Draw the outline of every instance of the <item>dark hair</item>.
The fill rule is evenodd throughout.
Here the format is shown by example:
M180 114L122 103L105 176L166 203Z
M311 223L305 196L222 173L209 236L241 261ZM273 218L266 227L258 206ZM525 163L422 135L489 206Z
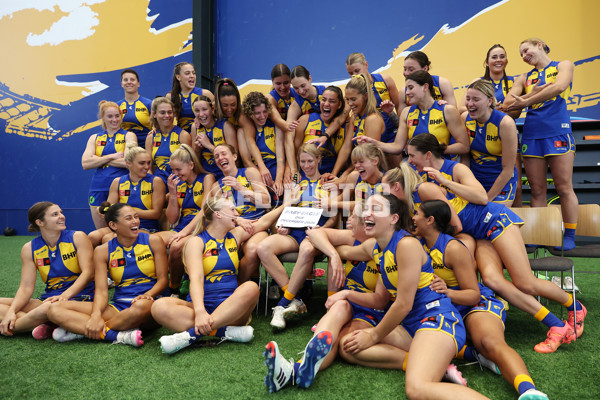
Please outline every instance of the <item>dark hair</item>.
M217 81L215 85L215 112L218 119L224 119L228 118L223 114L221 103L221 98L228 96L235 96L237 101L237 108L234 117L235 121L239 121L242 106L241 103L241 99L239 91L234 81L228 78L224 78Z
M390 215L396 214L399 218L395 225L395 229L399 230L403 229L411 232L413 227L409 209L407 202L403 199L400 199L390 194L378 194L387 200L389 204L390 208Z
M98 211L101 215L105 215L111 205L111 203L107 201L103 201L98 207Z
M114 232L114 231L110 226L109 222L117 222L120 215L121 209L125 207L131 207L129 204L125 203L117 203L112 205L106 210L105 211L104 215L105 221L110 230Z
M426 67L431 68L431 63L427 56L424 52L420 51L414 51L410 53L405 57L405 60L410 59L416 60L421 67L421 68L425 68Z
M138 81L139 83L139 76L137 72L135 70L131 69L126 69L122 71L120 76L122 81L123 77L123 75L127 73L130 73L136 76L136 78Z
M433 79L428 72L423 70L419 70L412 73L406 77L406 80L411 80L422 86L427 84L429 91L431 95L435 100L436 95L435 92Z
M453 226L450 225L450 222L452 215L449 205L445 202L441 200L427 200L422 203L420 207L424 214L426 218L433 217L435 222L435 226L438 231L449 235L453 235L455 230Z
M243 112L247 117L251 119L254 113L254 108L264 104L268 113L271 110L272 106L271 104L263 93L254 91L247 94L242 105Z
M487 52L486 57L484 63L485 67L485 71L483 79L487 80L492 81L492 79L490 75L490 70L488 62L491 51L497 48L500 48L506 52L505 48L500 44L494 44ZM508 82L508 78L506 74L506 71L504 69L503 74L503 79L502 77L504 92L508 93L509 91Z
M331 85L324 89L324 93L326 91L330 91L334 92L337 96L341 104L341 106L332 118L332 120L336 118L344 112L345 106L345 101L344 96L342 91L339 87Z
M301 65L296 65L291 71L290 78L293 79L297 77L303 77L308 80L310 78L310 74L308 70L303 66Z
M173 109L175 117L179 118L179 115L181 111L182 107L181 98L180 100L181 86L179 81L176 76L179 75L181 71L181 68L185 65L194 65L189 62L181 62L176 64L173 71L172 81L171 100L173 104Z
M418 151L424 154L428 152L428 151L432 153L434 157L438 158L442 158L447 146L446 144L440 144L437 138L433 134L427 133L422 133L415 136L409 141L408 145L414 146Z
M36 222L38 220L44 220L45 212L51 207L57 204L47 201L41 201L43 202L38 202L31 206L28 211L28 220L30 224L28 228L28 232L39 232L40 229Z
M274 66L271 71L271 80L281 76L286 76L284 75L290 76L290 70L288 66L285 64L281 63Z
M225 143L221 143L214 147L213 152L214 154L214 150L218 147L224 146L224 147L228 148L233 155L237 155L237 151L234 146L230 145L232 144Z

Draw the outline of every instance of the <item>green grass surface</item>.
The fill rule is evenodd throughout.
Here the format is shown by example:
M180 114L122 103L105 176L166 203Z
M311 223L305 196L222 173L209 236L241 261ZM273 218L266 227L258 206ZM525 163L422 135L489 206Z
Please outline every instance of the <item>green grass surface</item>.
M144 332L145 345L138 349L127 346L84 340L60 344L51 340L37 341L28 334L0 338L0 399L53 399L58 398L81 399L169 399L282 398L348 399L359 398L382 399L405 398L403 372L372 369L350 365L340 360L319 374L309 391L291 387L271 396L262 383L266 370L262 354L266 343L271 340L277 341L284 356L297 358L311 336L310 328L322 315L326 289L322 280L317 283L315 293L308 305L309 313L300 320L292 321L284 332L274 333L269 326L270 317L255 314L252 325L255 329L254 341L247 344L225 342L217 346L210 344L186 349L172 356L162 355L157 338L170 332L163 328L152 332ZM600 309L600 297L598 289L600 268L595 260L575 260L577 270L576 281L582 292L580 298L589 311L583 336L575 343L561 346L556 353L545 355L535 353L532 347L546 337L546 327L521 311L511 308L508 312L506 338L523 358L538 388L548 394L551 399L600 399L600 342L597 338L600 322L595 312ZM0 297L12 297L18 288L20 276L19 250L29 237L0 237ZM480 369L478 365L465 365L457 360L458 366L472 388L493 399L517 399L516 391L501 377ZM560 316L560 306L551 303L548 308ZM42 283L38 278L36 295L42 291Z

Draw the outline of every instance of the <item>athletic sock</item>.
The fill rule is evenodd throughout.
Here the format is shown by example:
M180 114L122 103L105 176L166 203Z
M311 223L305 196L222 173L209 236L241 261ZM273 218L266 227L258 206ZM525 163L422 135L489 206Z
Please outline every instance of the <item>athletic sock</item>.
M105 332L104 333L103 338L106 342L107 341L113 342L117 340L117 336L119 332L120 331L113 330L108 328L107 327Z
M225 336L226 326L224 326L222 327L212 331L208 336L223 337Z
M284 292L284 295L280 300L278 304L278 306L287 307L295 297L295 294L291 293L286 289Z
M402 370L405 371L406 371L408 355L409 353L407 352L404 358L402 366Z
M294 377L297 377L298 375L298 370L300 366L302 359L300 359L300 360L294 363L293 367L293 371Z
M514 382L514 386L520 395L527 391L528 390L532 389L536 389L536 388L530 376L525 374L520 374L515 377Z
M543 323L550 328L555 326L559 327L563 327L565 324L545 307L542 307L534 316L537 320Z
M327 291L327 296L329 297L335 294L336 293L338 292L336 291Z
M575 233L577 224L575 223L564 223L565 229L563 241L563 247L565 251L570 250L576 247L575 242Z
M195 342L203 336L204 335L198 334L196 334L194 326L187 331L189 333L190 337L189 344L191 344Z
M573 311L578 310L576 311L582 310L582 306L580 302L578 300L576 303L573 301L573 297L571 293L566 292L566 293L569 297L568 301L562 304L562 305L566 307L568 311Z
M476 356L477 352L473 347L465 345L460 351L457 356L458 359L462 359L466 361L473 362L479 361L478 360Z

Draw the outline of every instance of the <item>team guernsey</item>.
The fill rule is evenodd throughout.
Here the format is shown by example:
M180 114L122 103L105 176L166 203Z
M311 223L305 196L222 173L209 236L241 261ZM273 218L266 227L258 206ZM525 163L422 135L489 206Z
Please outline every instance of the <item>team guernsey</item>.
M45 242L42 236L38 236L31 241L32 257L42 281L45 285L45 290L38 299L44 300L50 297L60 295L70 288L82 272L78 261L77 250L73 237L76 231L68 230L63 230L60 235L56 245L52 247ZM94 283L92 281L79 293L72 297L72 299L85 300L93 299L94 295Z
M443 177L451 181L454 181L454 169L458 162L452 160L444 159L442 166L439 171ZM421 177L423 182L431 182L443 187L447 191L446 196L448 200L452 198L456 195L451 190L446 187L439 184L435 179L431 177L424 171L419 173Z
M500 135L500 124L502 120L506 115L502 112L494 109L491 114L487 122L480 124L469 116L466 119L466 126L469 132L470 146L470 167L474 175L487 191L491 189L502 169L502 143ZM512 177L508 184L514 186L516 185L517 173L515 166ZM506 191L505 187L502 191Z
M265 125L261 127L256 127L256 144L261 154L262 159L265 165L271 174L273 179L275 179L277 171L276 141L276 131L275 124L269 119L267 119Z
M302 114L320 113L320 103L322 95L326 87L322 85L314 85L317 91L317 96L316 100L312 102L309 100L304 98L297 93L294 94L294 100L300 108Z
M320 173L332 172L340 150L344 142L345 128L341 127L338 131L333 134L321 148L322 159L319 168ZM308 121L304 133L303 143L319 137L325 136L325 132L329 124L322 120L321 115L317 113L311 113L308 118Z
M461 318L448 297L431 290L429 286L435 277L431 259L428 255L427 260L421 267L420 276L411 311L406 316L401 323L412 337L419 330L436 330L444 332L454 338L457 346L457 352L464 345L466 338L465 329ZM403 230L395 231L387 246L382 251L377 243L373 251L373 257L377 264L380 274L380 279L394 300L397 295L398 269L396 257L396 249L399 241L411 234Z
M541 103L535 104L527 108L527 113L523 128L523 139L543 139L571 133L571 124L566 103L571 90L572 83L563 92L556 96ZM558 74L558 66L559 62L553 61L542 70L534 69L527 73L525 91L526 94L530 93L536 85L543 85L555 82Z
M163 180L166 186L169 175L173 172L169 164L170 158L173 152L178 149L181 145L180 139L182 128L175 126L171 132L165 134L158 130L154 133L152 141L152 158L156 167L154 174Z
M433 82L434 94L435 92L434 100L443 100L443 95L441 90L439 80L440 82L440 77L436 75L431 75ZM408 97L405 97L405 101L407 105L411 105L409 100ZM405 90L406 92L406 87Z
M372 184L362 180L359 174L355 187L355 197L356 201L365 202L371 196L376 193L383 194L383 187L381 184L381 178L376 183Z
M362 293L371 293L375 292L376 286L379 279L379 271L374 260L372 259L368 261L351 261L349 260L345 262L345 272L346 278L343 290L350 290ZM352 308L353 316L353 320L361 320L375 327L385 314L385 310L377 310L361 306L352 302L349 302ZM354 246L360 245L360 241L355 239Z
M152 200L154 175L148 174L138 182L133 182L129 174L120 177L118 183L118 202L128 204L138 210L152 210ZM141 218L139 228L153 232L157 231L159 228L158 220L145 219Z
M181 92L179 95L181 103L181 108L178 119L178 126L185 130L189 132L191 126L193 122L195 116L193 111L192 106L195 100L202 95L203 89L196 87L194 87L188 96L184 96Z
M109 256L108 265L109 273L111 278L115 283L115 288L111 305L120 311L124 308L122 304L130 304L134 298L145 293L154 287L157 281L154 254L149 242L150 235L144 232L140 232L134 244L130 247L126 247L120 244L116 237L108 242L108 252Z
M122 123L121 125L123 130L135 133L140 147L144 148L147 135L151 128L150 113L151 115L151 106L152 100L141 96L130 104L126 99L119 100L118 104L122 114Z
M384 121L385 125L385 132L382 134L381 139L382 142L390 143L395 140L396 133L395 131L396 129L393 123L389 117L387 113L381 111L380 105L383 101L387 100L391 100L388 87L383 78L381 74L371 74L372 80L373 80L372 89L376 102L377 108L381 115Z
M506 83L503 77L497 81L491 78L488 80L493 83L495 91L495 98L498 103L503 103L508 93L511 89L514 83L514 76L506 76ZM483 76L481 79L485 79Z
M239 192L234 189L230 186L223 183L223 177L218 180L218 184L224 196L233 202L240 216L247 219L252 219L260 217L264 213L261 209L257 209L256 205L248 200ZM246 168L238 168L238 172L235 177L242 186L249 190L252 190L251 182L248 179L246 175ZM265 207L269 207L271 205L266 203Z
M303 174L301 180L298 184L300 187L299 192L300 200L297 205L297 207L308 207L315 208L313 205L314 201L328 196L328 192L322 188L322 183L319 178L312 180L308 178ZM291 228L289 235L299 244L303 241L306 236L306 228ZM327 222L328 217L322 214L317 224L318 226L322 226Z
M107 164L97 168L92 178L90 186L90 205L98 205L95 200L104 201L99 199L94 199L95 195L91 192L105 192L107 197L110 187L114 179L128 173L127 169L111 166ZM100 157L119 152L124 153L126 144L125 139L127 131L121 129L112 135L105 131L96 135L95 144L95 155Z
M275 89L272 89L269 93L275 101L277 105L277 110L281 116L282 119L285 120L287 119L287 114L290 106L294 100L296 93L294 89L290 87L290 94L287 100L281 97Z
M224 133L224 126L227 120L223 119L218 119L211 128L207 128L201 125L197 130L197 134L204 133L214 147L226 143ZM203 168L208 172L213 173L216 177L223 176L222 172L215 163L213 152L203 148L201 154L201 160Z
M424 249L431 256L434 273L439 277L444 280L448 288L452 290L461 290L460 286L453 269L445 263L445 258L446 248L450 242L457 239L444 233L440 233L434 245L431 249L428 248L425 240L421 239ZM463 305L453 304L464 319L469 313L480 311L485 311L490 312L497 316L504 322L506 317L504 305L494 297L493 291L483 284L479 283L480 299L475 305Z
M451 136L446 124L444 113L445 105L439 105L436 100L431 107L425 111L421 110L417 105L412 105L409 110L406 123L408 128L408 139L409 141L415 136L422 133L429 133L435 136L440 144L444 144L449 145Z
M178 185L176 190L177 192L177 199L180 210L180 218L178 223L174 230L174 231L179 232L186 227L199 212L200 212L203 200L204 190L203 184L206 174L197 174L196 179L190 184L183 182Z
M237 281L237 274L239 265L238 244L232 233L228 232L223 239L216 239L210 235L207 231L203 231L198 235L204 242L203 256L202 261L204 276L204 305L207 312L211 313L226 299L233 293L238 286ZM191 301L191 297L189 294L186 300Z

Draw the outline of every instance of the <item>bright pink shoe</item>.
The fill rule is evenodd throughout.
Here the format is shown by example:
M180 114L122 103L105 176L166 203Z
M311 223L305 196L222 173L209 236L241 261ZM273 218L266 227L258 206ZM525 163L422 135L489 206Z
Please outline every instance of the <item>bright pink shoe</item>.
M50 338L54 329L57 328L57 325L50 323L46 323L39 325L32 330L32 335L35 339L40 340L44 340Z
M112 343L124 344L129 345L135 347L141 347L144 343L142 339L142 334L141 330L132 329L134 330L122 331L117 334L117 340Z
M579 303L583 309L576 311L577 317L576 321L577 325L577 338L580 337L584 330L584 320L587 314L587 309L583 304ZM575 331L575 311L569 311L568 316L567 324Z
M467 386L467 380L463 377L461 373L454 364L449 364L444 375L444 379L445 379L450 382L458 384L463 386Z
M569 325L565 321L565 325L562 327L557 327L555 326L550 328L547 334L547 337L545 341L538 344L534 347L534 350L539 353L551 353L555 352L560 345L564 343L569 343L575 339L575 335L573 331Z
M315 268L314 271L314 277L316 278L324 276L326 272L325 271L324 269L320 268Z

